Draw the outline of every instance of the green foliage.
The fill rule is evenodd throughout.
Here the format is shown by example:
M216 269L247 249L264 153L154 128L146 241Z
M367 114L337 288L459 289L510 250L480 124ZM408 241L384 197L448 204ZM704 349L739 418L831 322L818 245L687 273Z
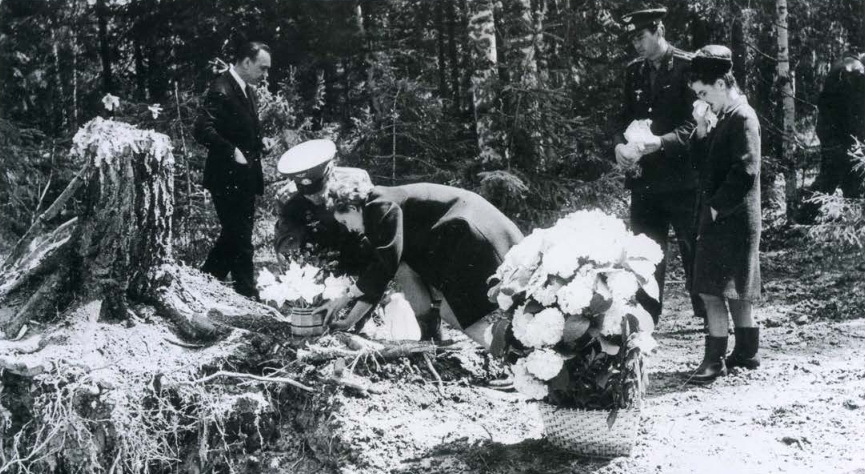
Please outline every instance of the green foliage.
M38 129L20 127L16 124L0 118L0 164L2 168L0 176L0 246L10 244L27 230L37 216L44 211L62 191L78 170L67 154L69 144L50 139ZM56 218L60 222L74 210L74 205L65 214Z
M810 199L821 208L816 220L816 224L810 228L808 234L810 238L817 245L834 248L852 248L862 250L865 246L865 198L848 198L837 195L817 194ZM854 167L854 171L860 173L865 188L865 144L857 140L849 154L857 163Z
M3 189L2 231L17 236L31 217L48 178L60 159L77 127L104 111L100 100L108 91L121 98L122 109L115 118L170 135L177 160L177 234L184 248L193 251L213 235L215 217L199 184L205 155L189 134L199 98L214 76L212 65L216 57L230 62L232 46L246 39L265 40L273 49L273 70L260 96L265 133L280 143L264 160L269 183L279 180L272 163L287 146L309 138L331 137L337 141L343 164L365 167L382 185L429 180L461 186L487 194L527 228L548 220L563 207L571 209L602 203L618 210L623 192L611 168L611 120L620 102L622 70L634 54L630 45L620 39L616 18L646 2L595 0L568 2L508 0L494 3L498 64L496 120L507 135L501 170L488 169L478 161L467 1L390 0L366 2L192 0L107 2L105 11L84 0L3 0L0 9L0 115L20 130L39 130L44 136L16 139L12 132L1 146L11 151L0 156L9 189ZM782 136L778 123L773 2L743 2L669 0L666 34L673 45L692 50L709 42L730 44L740 62L738 79L760 115L764 134L764 163L767 177L784 166L774 151ZM813 105L829 65L845 49L865 46L861 0L789 0L792 67L797 75L797 105L802 133L809 134ZM503 170L522 181L528 190L500 200L492 187L502 184L479 172ZM46 200L69 178L69 170L54 173ZM797 166L810 166L807 141L802 141ZM99 19L106 21L108 50L100 50ZM148 107L159 105L163 111L154 119Z

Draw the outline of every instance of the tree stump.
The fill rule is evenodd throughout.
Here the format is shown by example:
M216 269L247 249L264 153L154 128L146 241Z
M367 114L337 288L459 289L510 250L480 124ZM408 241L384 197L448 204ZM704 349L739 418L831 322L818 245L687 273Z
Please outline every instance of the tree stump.
M177 333L183 338L208 341L225 336L230 330L230 321L211 321L206 315L213 308L194 291L184 287L185 274L196 271L177 265L172 256L173 170L174 161L169 137L155 132L140 130L128 124L97 117L79 130L73 141L72 158L82 163L82 170L61 198L67 200L78 186L84 185L83 211L77 219L46 235L30 230L3 265L3 275L0 279L0 304L14 308L11 316L0 322L6 338L15 338L30 320L45 320L92 301L102 301L99 321L123 321L129 318L130 304L141 303L154 306L158 312L173 322ZM238 295L235 299L238 312L247 324L251 313L259 315L258 326L278 323L279 313L263 305L254 304ZM62 202L51 206L46 213L57 212ZM42 225L48 219L41 215L34 227Z

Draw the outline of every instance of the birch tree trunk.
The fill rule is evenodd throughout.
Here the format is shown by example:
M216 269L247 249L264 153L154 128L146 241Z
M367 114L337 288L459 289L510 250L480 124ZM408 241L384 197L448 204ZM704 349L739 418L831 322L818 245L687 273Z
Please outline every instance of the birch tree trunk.
M785 185L786 217L791 223L794 219L798 205L797 174L797 165L795 157L795 101L794 78L790 70L788 40L788 9L786 0L776 0L776 23L778 54L777 59L777 86L781 95L783 132L782 159Z
M474 118L478 144L480 161L484 164L493 167L499 167L506 158L504 146L506 142L503 131L498 121L500 113L500 99L497 88L498 84L496 42L493 3L489 0L472 0L467 3L469 22L469 44L473 69L471 80L474 111Z
M513 10L518 18L512 31L514 35L509 49L514 58L515 75L520 85L523 90L535 89L538 85L538 70L536 53L538 49L537 41L538 37L536 30L535 18L533 16L531 0L511 0Z

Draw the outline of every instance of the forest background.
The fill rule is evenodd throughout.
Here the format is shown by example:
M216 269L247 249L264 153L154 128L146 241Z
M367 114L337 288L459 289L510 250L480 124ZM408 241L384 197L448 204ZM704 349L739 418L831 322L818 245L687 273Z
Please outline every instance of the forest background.
M266 198L260 201L261 213L273 213L279 179L274 162L287 146L312 138L332 138L338 145L341 164L367 168L376 183L387 185L421 181L441 182L477 191L500 207L526 230L549 223L564 211L595 206L624 215L628 197L612 158L613 118L619 109L624 68L635 56L616 19L640 7L665 6L667 39L675 46L691 51L711 42L730 46L735 56L734 73L761 120L764 147L763 176L767 226L782 225L801 200L799 192L819 162L819 143L814 134L817 97L828 69L845 51L865 49L865 0L674 0L652 3L611 0L210 0L0 0L0 246L9 247L62 191L81 166L68 156L72 138L81 125L97 115L109 116L169 135L176 159L175 249L187 263L199 263L216 234L217 218L200 183L206 151L191 139L192 124L204 90L230 59L231 47L245 40L261 40L272 46L273 66L266 87L259 88L260 111L267 136L282 139L265 159L268 169ZM119 108L109 113L102 102L107 93L119 97ZM74 200L56 219L58 224L79 211ZM787 31L788 52L778 35Z

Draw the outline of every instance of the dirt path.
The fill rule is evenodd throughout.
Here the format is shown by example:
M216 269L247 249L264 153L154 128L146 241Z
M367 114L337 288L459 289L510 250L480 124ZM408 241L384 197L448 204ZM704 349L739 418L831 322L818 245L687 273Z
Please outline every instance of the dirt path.
M656 333L660 346L650 361L650 381L638 442L631 457L605 461L575 458L536 439L537 429L527 429L519 443L504 439L509 433L488 423L494 442L449 442L432 449L422 459L404 464L400 472L569 473L865 473L865 320L859 305L859 319L832 321L828 312L814 312L818 308L849 306L849 300L861 294L863 278L862 269L816 270L801 261L790 262L788 253L767 254L767 288L765 301L758 307L757 316L769 326L763 329L763 367L755 371L737 371L708 387L683 386L683 381L702 357L702 322L691 317L681 285L670 287L667 311ZM524 407L523 401L513 401L515 407Z
M350 473L652 473L822 473L865 474L865 269L861 255L807 249L794 237L780 236L784 248L763 252L764 299L755 312L761 322L763 367L754 371L736 371L706 388L682 384L703 356L703 322L692 317L681 279L681 269L671 269L665 312L655 334L660 346L649 362L650 379L638 440L631 457L606 460L580 458L554 448L542 439L542 426L536 406L515 394L495 392L461 380L447 385L444 395L436 393L429 374L385 380L385 394L369 399L342 397L333 418L341 421L326 433L344 446L347 456L338 461L337 472ZM322 464L299 469L278 458L266 472L328 472Z

